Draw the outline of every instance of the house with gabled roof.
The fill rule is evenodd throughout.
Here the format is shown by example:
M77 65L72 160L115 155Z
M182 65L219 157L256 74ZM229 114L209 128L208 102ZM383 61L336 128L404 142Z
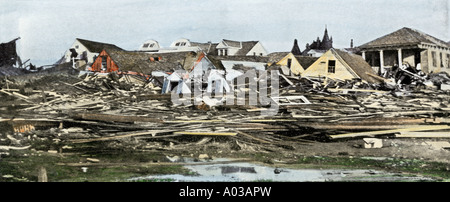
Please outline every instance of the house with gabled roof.
M231 40L223 39L216 47L219 56L267 56L268 53L261 43L258 41L235 41Z
M390 68L394 66L401 66L403 62L407 62L411 67L416 67L420 62L421 70L427 73L444 71L450 74L450 47L448 43L442 40L415 29L404 27L403 28L368 42L358 47L360 50L363 58L373 67L383 73Z
M322 77L341 80L345 80L360 79L363 81L370 83L378 83L380 82L369 74L376 74L369 64L359 55L355 54L342 50L332 48L326 52L319 58L307 69L300 75L303 77Z
M98 72L103 72L107 73L116 71L121 72L134 72L141 73L145 75L152 75L153 72L173 72L176 70L185 70L189 72L198 66L202 66L202 69L215 68L205 60L205 55L202 51L196 52L191 51L179 52L155 53L148 53L136 51L125 51L104 49L99 55L92 65L89 71Z
M71 62L73 57L75 61L79 61L81 60L85 62L85 64L89 65L93 63L96 57L105 49L112 50L117 50L121 51L125 50L113 44L106 43L93 41L84 39L76 38L74 43L72 45L66 52L63 59L64 62Z
M302 73L312 64L319 58L317 57L303 56L295 55L291 52L279 52L275 53L272 53L268 55L270 59L270 66L274 65L283 66L288 68L292 74L296 75L300 75Z

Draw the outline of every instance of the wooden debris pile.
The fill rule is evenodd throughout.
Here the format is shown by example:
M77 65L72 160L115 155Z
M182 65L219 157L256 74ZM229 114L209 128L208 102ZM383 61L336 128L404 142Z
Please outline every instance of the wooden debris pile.
M193 105L173 105L170 94L160 94L161 89L144 80L129 76L112 74L98 75L84 75L69 79L62 77L49 82L14 88L13 82L7 87L2 82L1 96L12 102L3 104L10 106L13 101L18 107L13 110L3 109L0 122L1 127L6 129L1 135L11 143L15 142L6 135L17 134L27 134L22 137L29 140L50 138L55 141L73 144L103 142L113 145L144 149L189 149L219 142L231 149L237 150L246 149L273 151L280 149L292 150L299 146L319 141L328 141L343 138L356 138L383 135L406 137L419 137L426 132L434 137L449 137L450 131L449 107L450 97L449 91L434 89L416 89L411 91L383 90L357 81L351 82L321 82L306 78L284 77L289 82L282 87L278 99L278 112L275 116L261 117L261 111L267 110L268 106L230 105L222 105L214 107L201 107ZM30 145L28 140L23 142L9 145L18 148Z

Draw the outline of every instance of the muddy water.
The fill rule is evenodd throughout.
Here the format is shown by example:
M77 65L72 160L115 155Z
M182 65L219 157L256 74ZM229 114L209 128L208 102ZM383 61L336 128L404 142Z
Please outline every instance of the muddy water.
M295 169L279 168L251 163L245 162L229 162L228 159L216 159L212 161L197 161L194 163L187 159L182 159L181 162L190 162L183 167L190 169L195 175L186 176L177 174L165 175L156 175L139 177L130 179L130 181L145 180L170 179L176 182L249 182L260 181L283 182L316 182L339 181L433 181L433 179L419 176L406 176L396 173L388 173L383 171L365 170L353 170L331 169L324 170L316 169Z

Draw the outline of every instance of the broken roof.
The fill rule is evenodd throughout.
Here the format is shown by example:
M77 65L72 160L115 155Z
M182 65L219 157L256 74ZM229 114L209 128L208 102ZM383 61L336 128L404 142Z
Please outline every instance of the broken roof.
M319 57L302 56L295 56L295 57L300 64L303 68L305 70L315 62Z
M271 63L276 63L278 62L291 52L274 52L267 55L269 57L268 62Z
M156 71L172 72L175 70L183 68L183 69L190 70L194 65L200 56L201 52L194 52L190 51L182 52L177 52L159 53L151 54L140 52L132 51L128 51L106 50L110 56L112 60L116 63L120 71L129 71L138 72L146 74L151 74L151 72Z
M241 41L235 41L224 39L221 41L226 45L230 47L239 48L239 49L235 54L235 55L240 56L244 56L248 54L248 52L260 41L245 41L239 42Z
M123 51L123 49L113 44L111 44L99 42L92 41L78 38L75 39L77 40L87 48L90 52L99 53L103 50L105 49L110 50L119 50Z
M208 59L213 63L216 68L220 69L224 69L224 67L222 63L222 61L233 61L252 62L266 63L269 61L269 57L265 56L257 56L259 57L251 56L221 56L213 55L215 56L208 55Z
M374 83L378 83L379 81L372 77L367 74L368 73L376 74L375 72L367 62L359 55L348 52L341 50L333 48L329 50L331 51L336 55L343 59L345 63L347 63L352 70L362 79L369 82Z
M190 42L191 44L191 46L196 46L200 48L201 50L207 54L213 54L213 55L217 54L217 52L216 45L217 47L218 43L209 43L211 42L206 43L194 42Z
M396 31L359 46L359 48L364 49L380 47L395 46L409 46L414 45L412 46L418 45L422 43L426 43L433 44L443 47L449 47L448 43L445 42L432 36L417 30L405 27Z

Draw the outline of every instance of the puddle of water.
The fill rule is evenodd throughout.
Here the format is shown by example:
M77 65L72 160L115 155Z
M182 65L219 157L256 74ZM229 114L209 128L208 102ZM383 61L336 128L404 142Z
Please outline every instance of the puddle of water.
M244 162L231 162L227 159L200 160L185 158L178 158L172 162L185 162L190 164L183 166L198 174L194 176L188 176L176 174L166 175L156 175L133 178L129 181L160 179L172 179L176 182L245 182L260 181L283 182L315 182L338 181L431 181L432 179L416 177L408 177L393 173L387 173L383 171L365 170L353 170L331 169L326 170L310 169L293 169L279 168L267 166Z

